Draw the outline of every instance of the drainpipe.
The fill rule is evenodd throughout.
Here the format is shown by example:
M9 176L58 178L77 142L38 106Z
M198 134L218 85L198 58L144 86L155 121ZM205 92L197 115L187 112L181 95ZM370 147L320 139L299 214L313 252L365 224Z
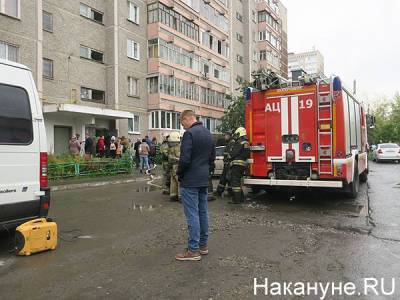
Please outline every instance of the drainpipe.
M37 86L39 97L42 101L43 93L43 69L42 71L43 65L42 59L43 55L43 38L42 17L42 0L39 0L35 3L37 3L36 9L38 10L36 11L37 17L37 37L36 48L37 52L36 63L36 78Z
M118 23L118 0L114 0L113 2L114 14L113 20L114 50L114 93L115 109L118 110L119 108L119 76L118 72L119 68L119 50L118 43L119 45ZM115 120L116 129L119 134L119 120Z

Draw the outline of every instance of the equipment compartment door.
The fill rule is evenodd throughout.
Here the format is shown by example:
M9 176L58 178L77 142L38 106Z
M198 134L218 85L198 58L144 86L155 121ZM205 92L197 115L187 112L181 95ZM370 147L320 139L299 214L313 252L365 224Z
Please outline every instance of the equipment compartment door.
M315 94L305 94L307 95L292 96L290 100L291 102L291 134L300 136L298 143L293 143L291 147L295 150L296 162L315 162L318 151L317 138L317 122L316 118L317 110L317 106Z

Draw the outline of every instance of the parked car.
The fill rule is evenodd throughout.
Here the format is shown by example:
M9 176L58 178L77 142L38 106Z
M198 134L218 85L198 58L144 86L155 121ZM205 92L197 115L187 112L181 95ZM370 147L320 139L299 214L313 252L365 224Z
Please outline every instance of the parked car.
M0 179L0 228L7 226L11 227L32 219L47 216L50 203L50 196L47 177L47 149L45 129L41 104L31 71L25 66L0 59Z
M400 147L398 144L392 143L381 143L383 144L378 144L376 149L375 149L373 153L373 157L374 161L378 162L383 161L395 161L399 163L400 161Z
M223 158L224 153L225 149L225 146L219 146L217 147L216 148L216 153L215 166L214 175L216 176L220 176L222 173L224 165Z

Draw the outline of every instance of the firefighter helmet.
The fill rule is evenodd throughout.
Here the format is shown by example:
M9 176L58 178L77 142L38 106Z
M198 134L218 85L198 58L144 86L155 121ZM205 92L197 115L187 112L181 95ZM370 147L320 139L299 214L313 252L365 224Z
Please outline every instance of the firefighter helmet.
M247 134L246 129L242 127L240 127L236 129L235 134L236 135L239 137L246 136Z
M180 133L178 132L172 132L169 136L169 137L168 141L171 142L180 142Z

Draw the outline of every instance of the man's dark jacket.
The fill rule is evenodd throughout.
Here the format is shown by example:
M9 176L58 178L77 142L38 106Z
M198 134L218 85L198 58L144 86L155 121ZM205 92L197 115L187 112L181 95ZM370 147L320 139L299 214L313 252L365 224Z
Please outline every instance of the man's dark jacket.
M208 187L209 179L210 166L213 165L215 158L215 148L211 133L203 126L201 122L195 122L189 129L185 131L181 144L179 164L177 172L181 187L191 188L192 187Z

